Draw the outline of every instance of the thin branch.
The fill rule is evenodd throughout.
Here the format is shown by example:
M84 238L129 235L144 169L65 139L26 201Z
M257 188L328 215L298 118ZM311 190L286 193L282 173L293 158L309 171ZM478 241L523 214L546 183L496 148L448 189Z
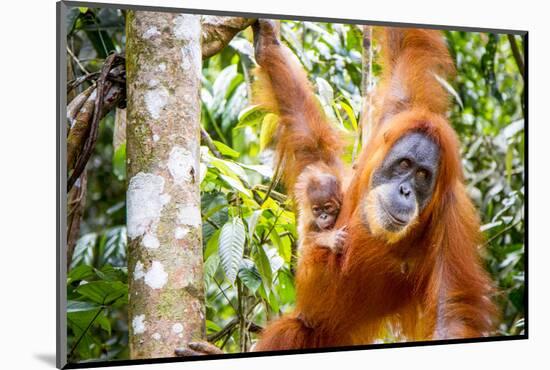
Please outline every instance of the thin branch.
M234 312L238 313L239 312L238 310L233 304L229 298L225 293L225 292L218 281L214 278L213 279L214 281L226 299L231 306L233 308Z
M80 61L75 55L69 47L67 45L66 49L68 53L71 57L77 64L83 73L87 75L91 73L84 67Z
M523 222L523 218L520 218L519 220L503 229L496 234L484 243L484 246L486 246L490 244L500 236L509 230L513 228L522 222Z
M95 72L85 75L83 75L75 79L68 82L67 85L67 92L69 92L83 83L91 79L91 80L95 80L100 74L100 72ZM110 81L122 84L123 84L127 83L125 79L118 76L111 71L106 78Z
M276 167L273 178L272 179L263 199L260 204L260 206L264 204L270 196L273 191L274 187L277 185L280 179L282 173L281 169L282 167L281 162L283 161L279 160Z
M522 76L523 79L524 77L525 70L524 61L520 51L519 50L515 37L515 35L509 34L508 33L508 38L515 61Z
M69 92L80 85L86 81L90 79L93 79L99 76L99 72L93 72L95 73L91 73L83 75L77 78L72 80L67 83L67 92Z
M207 337L207 341L211 343L215 343L226 335L231 331L232 331L235 326L239 323L239 319L238 318L234 318L223 328L219 331L215 333L208 336Z
M274 199L281 203L287 202L288 196L274 190L273 191L274 186L271 182L269 186L267 186L262 184L258 184L254 186L252 190L255 191L261 191L266 193L264 201L265 202L269 196Z
M219 152L212 139L206 130L201 126L201 139L203 142L208 147L215 157L222 159L223 157L221 153Z
M266 234L262 236L262 240L260 244L261 245L263 245L267 240L267 239L274 229L280 216L282 215L283 211L281 210L276 216L274 221L270 228Z

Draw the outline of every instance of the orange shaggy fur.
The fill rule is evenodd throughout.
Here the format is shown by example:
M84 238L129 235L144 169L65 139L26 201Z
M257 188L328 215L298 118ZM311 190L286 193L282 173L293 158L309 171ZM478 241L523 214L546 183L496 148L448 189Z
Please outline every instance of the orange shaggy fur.
M442 37L438 31L411 29L385 29L383 33L384 73L376 99L376 113L370 141L361 154L355 174L344 196L343 206L336 227L348 226L348 236L341 255L313 245L306 245L299 260L296 279L297 299L295 311L271 323L264 331L255 351L327 347L370 343L389 333L402 340L411 340L478 337L488 335L493 328L495 309L491 300L492 286L478 255L481 238L477 213L465 190L457 137L445 116L449 103L448 94L433 74L446 78L453 74L453 65ZM282 116L278 137L278 154L283 160L283 178L287 189L292 189L296 179L308 164L321 161L340 172L342 141L328 123L313 94L304 71L288 49L272 39L256 50L261 71L256 89L261 101ZM440 147L440 164L437 183L431 201L419 216L419 220L403 239L391 244L370 234L361 216L360 207L370 188L371 175L379 167L387 153L399 138L411 131L420 131L434 140ZM265 24L260 37L273 38Z

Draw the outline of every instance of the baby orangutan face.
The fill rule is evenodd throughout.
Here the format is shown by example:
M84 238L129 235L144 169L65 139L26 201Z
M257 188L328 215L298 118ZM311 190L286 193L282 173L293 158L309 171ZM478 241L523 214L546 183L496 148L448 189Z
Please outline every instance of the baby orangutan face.
M321 174L311 180L307 189L307 197L310 203L313 216L313 220L319 231L332 229L334 226L340 210L342 201L342 195L340 185L336 177L329 174Z

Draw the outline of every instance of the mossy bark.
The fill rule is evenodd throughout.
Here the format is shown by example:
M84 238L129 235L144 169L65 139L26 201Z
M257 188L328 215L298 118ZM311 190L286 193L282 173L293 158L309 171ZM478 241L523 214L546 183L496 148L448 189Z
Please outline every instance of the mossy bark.
M131 359L146 358L173 357L175 348L184 346L191 340L205 339L203 268L201 233L199 182L200 114L201 39L200 17L193 15L129 11L127 17L127 156L128 182L127 205L129 289L129 337L130 355Z

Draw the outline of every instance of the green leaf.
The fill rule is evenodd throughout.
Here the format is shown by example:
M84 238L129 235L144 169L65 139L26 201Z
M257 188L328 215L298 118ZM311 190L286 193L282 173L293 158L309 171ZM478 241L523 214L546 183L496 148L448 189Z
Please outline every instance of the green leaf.
M319 95L321 99L324 104L329 106L331 105L334 98L334 92L330 84L324 79L320 77L317 77L316 80L317 87Z
M254 294L256 293L262 282L260 274L254 265L253 262L245 258L241 267L238 274L239 278L248 289Z
M254 260L259 272L263 282L264 282L264 286L267 292L270 291L272 283L272 271L269 258L263 246L258 246L256 249L256 253L254 257Z
M242 220L239 218L233 218L222 227L219 239L219 247L218 251L222 267L225 274L229 281L234 284L243 255L245 242L245 229Z
M70 35L74 28L75 24L81 13L79 9L80 8L70 8L67 13L66 22L66 31L67 35Z
M218 252L218 244L220 232L219 228L211 235L206 244L206 247L204 253L204 259L206 260L212 255Z
M98 324L95 320L99 317L101 308L94 311L79 311L67 313L67 326L73 333L75 338L82 338L77 348L78 353L81 357L88 358L92 357L92 350L93 348L101 345L101 341L90 333L89 328Z
M98 236L96 233L89 233L80 237L77 242L73 255L71 266L72 269L81 264L92 265L94 258L94 248L96 244Z
M252 241L257 223L264 210L261 209L259 210L254 211L248 220L248 226L249 240Z
M283 269L278 272L278 280L277 291L280 298L280 303L284 304L295 303L295 289L293 279L288 270Z
M206 328L209 334L210 333L214 333L218 332L223 329L222 328L214 322L210 320L206 320Z
M269 293L269 297L268 302L271 308L275 313L279 313L280 311L279 299L276 296L274 291L270 291Z
M124 181L126 178L126 143L122 143L116 150L113 155L112 163L113 167L113 173L119 181Z
M265 108L261 105L251 105L241 111L238 117L238 125L234 128L243 128L249 126L255 126L260 123L267 112Z
M217 270L220 263L220 258L218 254L213 254L207 258L204 264L204 274L207 279L211 279L215 274Z
M118 281L111 282L103 281L94 281L80 286L74 290L78 293L94 302L104 305L108 305L113 303L118 300L123 299L127 296L128 288L126 284Z
M102 313L96 318L96 322L100 328L101 328L107 332L110 337L111 333L111 325L109 319Z
M251 165L240 163L240 167L251 170L258 173L267 178L270 179L273 177L273 171L271 167L266 165Z
M215 158L211 158L210 163L223 174L230 176L243 182L248 183L249 181L248 177L246 173L242 167L238 164L232 161Z
M260 134L260 150L264 150L271 142L277 127L278 121L278 116L272 113L265 114L262 124Z
M230 187L240 192L247 197L251 197L252 195L250 190L244 187L244 186L241 181L232 177L222 174L220 174L220 178L226 182Z
M506 156L505 164L506 168L506 176L508 184L511 184L511 180L513 167L514 148L510 145L507 149Z
M221 142L214 140L213 141L214 144L218 150L222 155L229 156L234 158L238 158L240 155L240 153L234 150L228 146Z
M278 270L284 265L284 261L283 259L278 253L277 249L265 247L266 254L268 257L272 272L272 276L275 276Z
M67 284L69 284L75 281L78 281L87 279L91 277L95 276L94 268L92 266L86 265L83 264L76 267L70 270L70 271L67 278Z
M96 274L101 280L108 281L115 281L126 282L127 276L127 272L126 267L122 268L116 268L109 264L105 264L100 270L94 269Z
M353 110L352 107L344 102L340 102L339 104L345 111L352 125L353 130L357 132L358 130L358 124Z
M94 310L96 313L101 306L95 303L89 302L76 301L72 300L68 300L67 303L67 313L71 313L83 311L89 311Z

